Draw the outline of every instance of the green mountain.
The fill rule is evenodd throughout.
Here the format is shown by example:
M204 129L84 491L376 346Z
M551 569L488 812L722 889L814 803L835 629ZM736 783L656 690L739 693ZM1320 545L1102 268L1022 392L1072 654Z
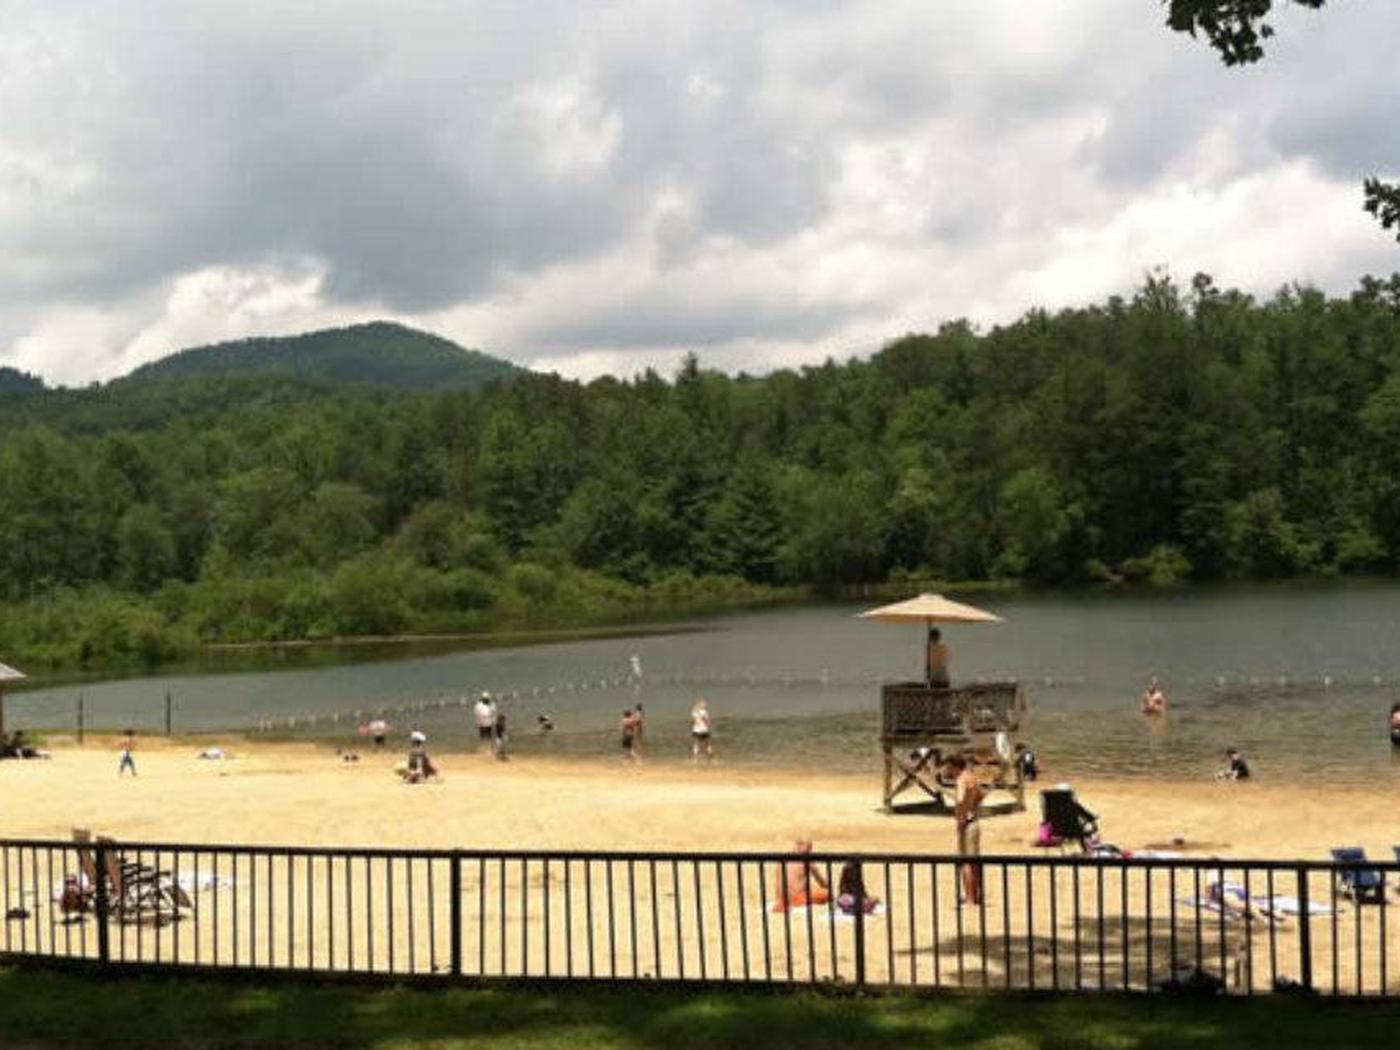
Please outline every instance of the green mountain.
M356 383L412 390L474 389L495 380L510 378L520 370L505 360L463 348L444 338L391 322L375 322L342 328L318 331L290 337L260 337L187 349L140 367L117 382L121 384L212 376L283 374L305 380L341 383Z
M11 395L25 395L43 392L45 388L43 381L38 377L7 366L0 366L0 396Z

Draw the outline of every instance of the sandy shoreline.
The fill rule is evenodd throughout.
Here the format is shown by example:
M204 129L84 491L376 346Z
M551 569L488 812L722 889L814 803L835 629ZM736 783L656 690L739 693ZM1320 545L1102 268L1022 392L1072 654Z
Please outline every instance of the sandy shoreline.
M529 757L501 764L482 754L443 754L441 783L409 788L392 775L399 753L365 754L358 764L344 764L326 747L225 740L226 761L200 761L194 755L209 741L143 741L137 757L141 776L118 780L115 742L56 747L52 761L0 762L0 837L67 838L73 826L86 826L127 840L232 843L643 850L783 850L798 833L812 836L818 849L950 853L953 833L949 820L928 816L886 816L879 808L879 786L874 776L659 764L630 768L619 760L567 761ZM1184 856L1325 859L1330 845L1360 845L1386 859L1400 839L1400 817L1386 791L1321 784L1079 780L1074 786L1100 817L1105 839L1131 851L1185 839ZM1027 812L985 821L985 853L1031 854L1038 804L1032 791Z

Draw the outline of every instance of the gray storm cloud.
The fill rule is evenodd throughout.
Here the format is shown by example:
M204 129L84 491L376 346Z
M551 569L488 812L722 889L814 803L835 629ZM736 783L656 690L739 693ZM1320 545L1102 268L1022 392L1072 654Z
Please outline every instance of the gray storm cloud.
M1400 165L1400 140L1388 120L1400 91L1393 50L1400 10L1373 4L1285 17L1271 60L1249 71L1225 71L1203 45L1167 33L1154 0L1093 0L1071 5L979 0L943 3L385 3L192 5L131 0L123 3L7 3L0 47L0 360L70 383L109 375L184 344L386 315L431 326L464 343L577 374L666 363L687 348L751 369L864 349L904 330L959 316L996 322L1032 305L1066 306L1130 286L1148 266L1212 270L1224 281L1263 291L1294 277L1342 290L1366 270L1397 268L1393 249L1360 212L1354 184L1371 169Z

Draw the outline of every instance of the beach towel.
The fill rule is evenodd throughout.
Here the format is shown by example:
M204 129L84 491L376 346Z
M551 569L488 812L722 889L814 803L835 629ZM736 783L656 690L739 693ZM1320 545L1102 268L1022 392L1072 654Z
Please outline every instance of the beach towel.
M180 888L187 892L202 891L214 891L231 888L236 884L236 880L233 876L208 872L196 872L192 873L180 873L176 881Z
M1276 895L1272 897L1251 894L1250 904L1264 913L1280 918L1301 916L1301 903L1297 898L1285 895ZM1221 902L1213 898L1205 897L1178 897L1178 902L1189 907L1198 907L1202 910L1217 913L1221 911ZM1309 902L1309 916L1324 916L1332 914L1330 906L1316 902ZM1236 920L1244 917L1241 913L1231 909L1225 909L1226 920ZM1231 894L1242 903L1244 898L1239 894Z

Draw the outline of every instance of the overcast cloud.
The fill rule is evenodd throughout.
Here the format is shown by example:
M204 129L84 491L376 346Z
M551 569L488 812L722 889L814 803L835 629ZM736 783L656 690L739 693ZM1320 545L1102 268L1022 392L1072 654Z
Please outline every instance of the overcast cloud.
M1400 4L1352 0L1318 13L1283 10L1270 59L1254 69L1225 70L1205 46L1167 32L1158 0L920 0L579 3L575 0L188 3L0 0L0 361L69 385L112 376L186 345L391 316L531 366L579 376L668 368L690 348L711 366L754 371L870 351L894 336L963 316L989 326L1035 306L1070 307L1129 290L1156 265L1265 294L1294 279L1344 293L1364 273L1400 270L1400 249L1361 211L1359 184L1368 173L1400 174Z

